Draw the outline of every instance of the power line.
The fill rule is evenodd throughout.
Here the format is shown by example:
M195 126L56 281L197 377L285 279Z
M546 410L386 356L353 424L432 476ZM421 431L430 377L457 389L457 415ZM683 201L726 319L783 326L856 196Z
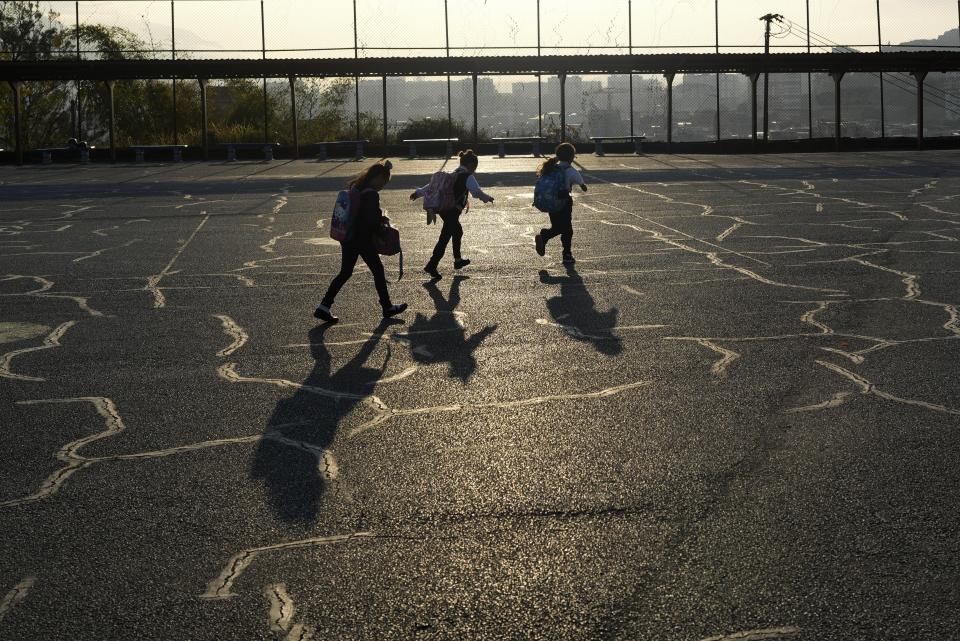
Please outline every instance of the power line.
M937 95L932 96L925 93L924 100L933 105L942 107L953 115L960 116L960 102L960 98L936 86L928 85L927 89L932 93ZM801 33L797 37L804 37L808 35L817 42L816 46L827 49L839 49L846 52L855 52L856 50L847 46L840 45L813 31L808 31L802 26L788 19L789 26L797 28ZM915 84L911 77L903 72L892 73L890 82L896 87L908 93L915 93ZM872 77L880 78L880 74L871 72ZM937 98L942 103L936 103Z

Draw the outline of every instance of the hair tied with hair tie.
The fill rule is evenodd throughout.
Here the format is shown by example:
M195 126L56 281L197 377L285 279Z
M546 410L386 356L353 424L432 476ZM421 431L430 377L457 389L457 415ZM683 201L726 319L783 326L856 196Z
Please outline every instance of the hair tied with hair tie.
M389 159L382 161L382 165L388 170L392 170L393 165L391 161Z

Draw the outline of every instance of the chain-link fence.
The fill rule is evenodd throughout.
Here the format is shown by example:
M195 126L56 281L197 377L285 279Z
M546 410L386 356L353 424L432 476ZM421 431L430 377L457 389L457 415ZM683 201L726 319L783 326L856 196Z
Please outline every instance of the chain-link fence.
M355 57L441 55L465 56L655 52L763 51L765 36L764 14L779 17L770 24L770 49L776 51L820 51L844 46L862 51L959 48L960 7L956 0L674 0L549 0L425 0L403 3L390 0L82 0L4 0L5 5L35 5L40 14L71 29L99 26L126 31L129 49L117 52L161 58ZM31 52L40 56L77 56L76 42L62 42L49 51L38 47ZM30 43L1 42L0 55L31 53ZM79 56L97 58L104 52L82 41Z
M157 59L550 55L651 53L880 51L960 49L960 3L956 0L598 0L427 0L404 3L387 0L99 0L62 1L0 0L5 19L21 11L54 37L17 39L9 28L0 30L0 59L97 58L153 58ZM455 137L466 143L489 138L534 135L585 141L594 136L646 135L649 140L702 141L751 138L751 82L739 74L683 74L673 80L672 120L668 123L668 83L662 75L626 74L567 76L480 76L474 91L473 77L337 79L296 79L297 123L302 143L360 138L394 143L410 137ZM116 84L117 143L200 143L200 90L195 80L127 81ZM208 143L253 140L292 142L291 88L286 81L252 78L208 83ZM56 145L72 135L105 145L108 133L104 86L86 81L25 84L24 115L26 146ZM834 79L822 74L777 74L758 81L758 126L774 141L834 135ZM907 74L849 74L843 80L843 135L854 137L908 136L917 134L916 80ZM960 131L960 74L935 74L925 84L926 135L941 136ZM0 92L0 147L12 148L10 89ZM561 87L566 111L561 115Z

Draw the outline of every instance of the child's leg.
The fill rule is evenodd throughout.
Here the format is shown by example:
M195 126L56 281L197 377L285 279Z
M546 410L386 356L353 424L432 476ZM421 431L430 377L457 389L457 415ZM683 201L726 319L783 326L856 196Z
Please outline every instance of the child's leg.
M451 224L452 244L454 260L458 261L462 260L461 248L462 244L463 230L462 225L459 221L459 215L456 215L452 220Z
M443 221L443 225L441 229L440 235L428 265L435 268L443 257L445 253L447 245L453 236L453 228L451 223L451 214L440 214ZM456 222L455 217L452 220Z
M333 279L321 304L329 308L333 305L335 298L346 282L351 277L359 255L359 253L356 249L341 242L342 257L341 268L337 276Z
M450 240L451 235L445 223L441 230L439 238L436 244L431 258L428 264L430 265L437 266L445 253L446 247Z
M541 228L540 235L545 243L558 234L555 231L556 225L555 218L556 214L551 212L549 215L551 223L551 228Z
M385 271L379 255L374 248L368 248L360 255L372 273L380 304L383 309L387 309L392 306L385 275Z
M561 233L561 240L564 254L571 254L573 232L572 219L572 208L573 204L571 200L561 213L562 220L560 221Z

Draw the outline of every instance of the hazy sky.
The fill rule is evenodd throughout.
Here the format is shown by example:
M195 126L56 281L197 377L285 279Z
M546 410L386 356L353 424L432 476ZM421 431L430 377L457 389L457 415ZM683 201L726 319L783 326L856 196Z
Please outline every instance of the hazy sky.
M541 8L541 43L546 53L605 52L595 47L628 45L628 0L543 0ZM353 47L353 3L349 0L265 0L267 47L275 49ZM509 48L536 46L536 0L448 0L451 47L502 47L494 53L510 53ZM260 2L256 0L176 0L178 49L260 49ZM444 0L357 0L359 41L365 47L444 47ZM633 45L663 47L662 52L714 45L714 0L632 0ZM884 43L894 43L921 38L933 38L959 25L957 0L880 0ZM811 30L842 44L868 46L877 42L876 0L811 0ZM81 1L80 20L125 26L167 48L170 38L170 0ZM779 12L803 26L805 22L805 0L720 0L720 42L727 46L762 46L763 27L758 17L767 12ZM805 47L805 40L796 32L774 40L774 44ZM73 2L48 2L68 20L74 19ZM352 55L352 51L336 53L295 52L272 54L276 56ZM480 51L455 49L451 55L475 55ZM400 52L378 51L368 55L411 55ZM554 46L577 46L580 50L554 51ZM438 55L424 48L419 55Z

